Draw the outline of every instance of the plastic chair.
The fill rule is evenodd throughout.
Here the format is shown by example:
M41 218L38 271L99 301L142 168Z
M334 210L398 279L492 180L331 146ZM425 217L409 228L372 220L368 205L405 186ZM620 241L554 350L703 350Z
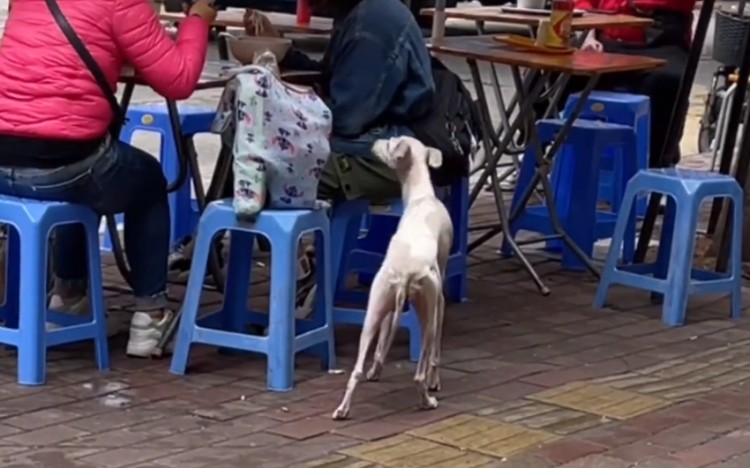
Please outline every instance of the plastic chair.
M18 351L18 383L22 385L43 385L46 380L46 350L50 347L86 340L93 340L97 365L100 371L109 370L109 359L106 328L106 313L102 291L102 281L98 231L99 219L89 208L78 205L56 202L45 202L4 196L0 196L0 223L9 225L6 267L5 303L0 310L4 322L0 330L0 343L16 347ZM55 227L75 223L83 223L87 236L89 275L89 295L93 312L91 317L84 317L48 310L46 301L48 292L47 274L49 241L50 235ZM60 326L52 330L46 330L46 321Z
M122 142L131 143L136 131L154 132L160 134L160 163L169 184L179 177L180 164L166 104L162 102L157 103L129 106L127 113L127 121L123 128L120 138ZM170 238L171 244L186 236L193 234L200 215L196 200L192 199L192 186L191 182L193 175L189 172L184 184L177 190L169 194L170 215L171 223ZM198 133L209 133L216 113L215 108L185 105L179 105L180 126L183 136L191 138ZM103 249L112 250L111 242L108 231L104 237ZM116 219L119 225L123 220L123 215L118 215Z
M634 130L636 135L636 150L635 157L637 169L647 169L649 165L650 131L650 98L646 96L615 92L594 91L589 94L586 104L578 118L590 120L599 120L611 123L631 126ZM620 161L622 154L615 151L607 151L603 157L600 174L599 189L599 201L606 201L615 212L622 204L622 199L629 177L622 172L623 168ZM569 96L562 116L566 118L571 114L580 99L580 93L576 93ZM640 198L637 204L637 216L645 215L647 204L646 198Z
M221 200L209 204L199 222L195 249L171 366L172 373L181 375L185 373L191 344L198 343L265 354L268 358L267 385L271 391L287 391L293 388L295 353L308 349L320 356L325 369L335 368L334 332L333 328L329 220L324 210L262 210L254 222L243 222L236 219L231 200ZM198 319L201 292L209 254L215 237L227 229L231 234L229 260L223 306L219 312ZM317 288L315 309L311 320L295 320L295 305L298 245L301 235L315 231L315 249L317 269ZM254 239L256 235L264 235L271 244L272 254L269 314L248 311L247 304ZM249 324L270 327L268 336L247 335L243 332Z
M600 163L603 153L610 148L619 148L626 156L621 158L623 165L622 174L628 176L636 172L633 158L627 156L635 152L635 136L632 127L604 122L578 119L571 128L569 135L553 162L550 180L558 214L564 229L584 252L591 256L595 240L611 237L615 227L616 213L597 210ZM546 204L525 206L519 217L511 223L511 237L521 230L535 232L546 236L555 235ZM532 181L536 168L535 147L528 148L523 159L512 204L513 210L520 203L523 193ZM564 124L564 120L550 119L537 122L538 135L543 146L553 140ZM562 268L572 270L581 270L585 268L576 255L557 240L547 242L548 249L553 250L562 247ZM628 222L623 255L626 260L631 260L634 253L635 241L635 217ZM504 241L502 249L505 256L510 254L510 247Z
M654 299L663 302L662 321L669 327L684 324L689 295L727 293L731 295L731 318L740 318L742 311L741 284L743 208L742 191L735 179L729 176L710 172L682 170L671 168L640 171L628 184L623 205L620 210L611 248L601 277L593 307L598 309L603 307L608 289L613 284L621 284L635 288L651 291ZM657 192L667 195L668 199L657 257L655 263L617 266L617 248L622 243L628 217L639 194ZM694 245L697 231L700 205L705 198L726 197L732 201L732 222L730 271L726 274L692 268Z

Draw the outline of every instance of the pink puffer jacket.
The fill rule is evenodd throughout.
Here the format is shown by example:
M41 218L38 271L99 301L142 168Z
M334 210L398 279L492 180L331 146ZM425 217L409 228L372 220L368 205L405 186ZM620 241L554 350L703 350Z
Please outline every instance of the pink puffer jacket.
M98 138L104 135L111 118L111 110L101 90L54 20L44 0L14 0L0 45L0 134L73 140ZM124 64L130 63L155 91L170 99L185 99L192 94L203 68L207 49L208 24L196 15L181 22L176 43L169 38L148 0L58 0L61 10L100 66L114 89Z

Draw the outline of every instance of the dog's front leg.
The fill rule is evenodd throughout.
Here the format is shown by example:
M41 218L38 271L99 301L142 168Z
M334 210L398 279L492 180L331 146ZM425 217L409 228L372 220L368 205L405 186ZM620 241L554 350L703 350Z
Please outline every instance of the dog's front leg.
M422 331L422 343L419 361L414 378L419 398L419 405L421 409L432 409L437 408L438 404L437 399L429 394L427 379L429 369L433 353L434 342L435 298L429 286L425 288L424 282L413 302L414 307L418 314Z
M349 416L353 394L358 383L364 379L364 364L376 331L393 306L394 296L382 274L378 272L373 281L367 307L364 325L361 333L358 353L354 368L349 378L344 396L339 406L333 413L332 417L336 420L345 419Z

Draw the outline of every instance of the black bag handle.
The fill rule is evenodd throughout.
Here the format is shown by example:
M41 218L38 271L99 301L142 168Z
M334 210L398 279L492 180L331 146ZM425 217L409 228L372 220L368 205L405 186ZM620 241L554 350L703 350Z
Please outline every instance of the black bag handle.
M106 98L113 113L113 119L109 127L109 131L113 138L118 138L124 119L123 113L115 95L101 68L86 47L74 30L62 12L56 0L45 0L48 7L52 15L62 32L75 50L90 72Z

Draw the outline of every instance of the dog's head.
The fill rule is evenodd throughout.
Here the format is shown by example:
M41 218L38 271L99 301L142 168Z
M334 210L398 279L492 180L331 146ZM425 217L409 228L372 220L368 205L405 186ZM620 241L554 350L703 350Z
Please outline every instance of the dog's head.
M418 140L411 137L404 136L378 140L374 144L372 151L373 155L393 169L400 175L406 174L415 165L425 165L430 167L437 168L442 165L442 154L438 149L427 147Z

